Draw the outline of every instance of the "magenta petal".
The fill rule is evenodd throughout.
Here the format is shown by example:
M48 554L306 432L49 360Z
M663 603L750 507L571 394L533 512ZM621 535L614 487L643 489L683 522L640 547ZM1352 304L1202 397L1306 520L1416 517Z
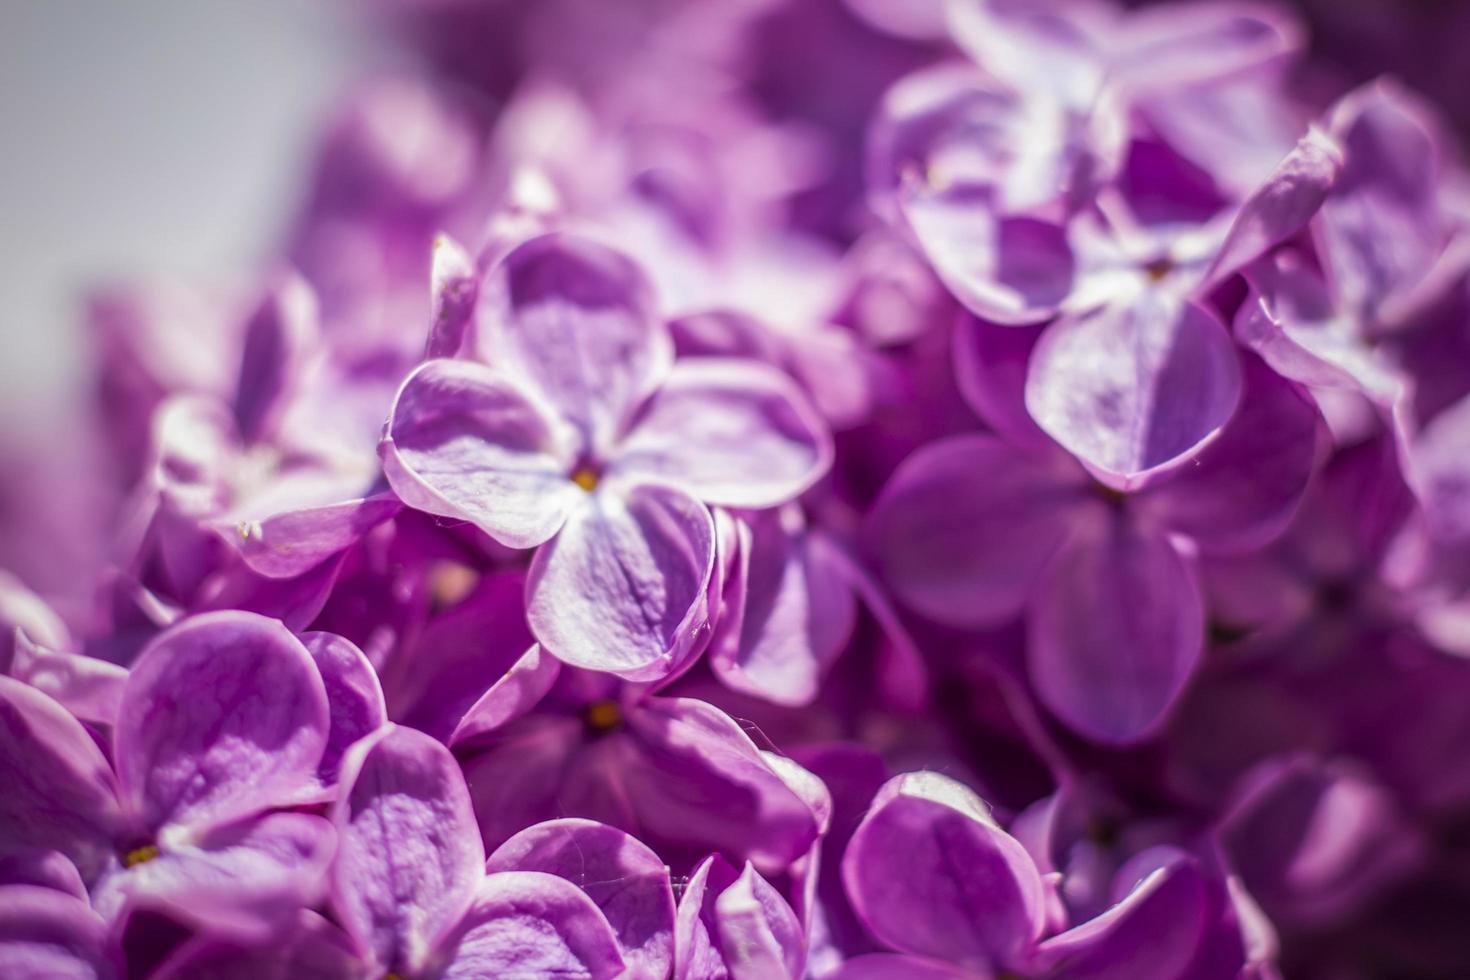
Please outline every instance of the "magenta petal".
M620 830L590 820L564 819L540 823L521 832L500 846L487 860L486 871L491 874L504 871L538 871L556 875L577 885L593 900L615 932L628 964L644 977L659 978L667 976L672 967L674 952L674 900L668 870L661 859L639 841Z
M1252 3L1221 2L1145 9L1127 17L1117 42L1123 53L1119 80L1137 89L1166 88L1222 82L1232 78L1266 70L1301 50L1305 41L1302 26L1275 9Z
M883 490L870 515L866 534L883 576L904 603L937 621L962 627L995 624L1019 613L1029 596L1036 576L1069 532L1072 517L1090 503L1085 475L1060 453L1032 454L1012 448L993 436L959 436L932 443L905 460Z
M828 975L828 980L988 980L993 975L981 969L962 969L942 961L900 954L888 954L880 953L860 956L844 961L835 973Z
M635 808L644 838L685 844L750 859L769 872L782 869L805 854L819 833L817 818L808 803L771 767L738 723L712 705L690 698L654 698L629 714L627 725L637 737L637 757L622 776L629 804Z
M985 970L1017 963L1042 932L1045 893L1036 867L1019 842L1000 829L981 800L962 784L936 773L918 772L894 777L882 787L848 845L842 864L843 880L855 911L878 939L894 949Z
M124 800L144 826L153 830L165 824L214 826L301 798L311 787L327 741L329 714L326 692L318 670L302 644L279 623L247 612L221 612L194 617L160 635L138 656L126 687L115 733L116 768Z
M88 897L88 892L78 870L71 860L59 851L28 849L0 858L0 885L30 885L52 889L85 901Z
M554 535L583 492L568 479L575 451L555 432L551 412L498 372L471 362L439 360L425 363L405 380L395 399L380 452L387 481L404 504L429 513L471 521L502 544L518 548L533 547Z
M1204 618L1201 597L1192 567L1166 538L1149 534L1120 519L1082 533L1060 550L1038 584L1029 615L1028 665L1032 683L1040 700L1072 729L1096 741L1117 745L1144 738L1156 729L1190 677L1203 648Z
M1062 318L1047 329L1033 353L1026 388L1026 405L1039 426L1092 469L1100 479L1119 490L1141 486L1152 472L1190 457L1230 419L1240 394L1239 368L1233 342L1216 316L1202 306L1148 288L1129 301L1115 303L1087 316Z
M99 748L81 724L57 702L16 679L0 676L0 786L0 853L6 854L54 849L68 856L88 879L94 875L108 859L112 839L121 829L122 823L112 773Z
M348 938L339 928L313 912L302 910L288 935L274 938L261 945L243 945L207 935L198 935L179 946L151 976L151 980L340 980L358 975L362 965Z
M580 434L582 447L600 457L610 449L636 407L657 388L672 363L672 342L656 310L650 285L641 270L624 255L591 241L566 234L549 234L521 244L490 271L481 287L477 317L485 359L498 369L533 386Z
M425 358L453 358L460 352L472 323L479 289L479 276L472 257L453 239L441 234L434 241L431 265L431 326L425 352Z
M710 504L755 508L774 506L795 498L817 481L831 465L834 448L826 426L800 390L787 377L769 366L741 360L702 358L680 362L638 418L633 429L619 446L609 477L669 481Z
M1444 249L1447 233L1441 211L1441 140L1429 112L1416 98L1392 82L1375 81L1345 96L1332 111L1332 130L1343 146L1345 164L1340 181L1319 215L1316 241L1344 309L1371 324L1391 310L1394 302L1406 296L1432 269Z
M278 423L300 375L303 362L318 332L316 297L307 281L294 272L283 272L268 285L264 295L245 326L240 370L234 398L235 421L242 440L248 444L268 440Z
M707 857L694 871L680 900L676 930L676 980L698 980L705 977L724 976L734 980L796 980L801 976L805 958L801 926L788 904L748 862L738 875L720 856Z
M466 785L458 764L442 744L414 729L390 725L350 748L342 764L341 793L331 816L338 830L339 846L332 874L332 903L344 927L383 970L423 970L439 939L455 926L471 902L483 872L484 853Z
M0 886L0 975L18 980L111 980L122 975L121 965L110 951L106 925L85 901L51 889L27 885Z
M1338 177L1342 163L1341 150L1322 134L1315 131L1303 138L1259 188L1245 200L1204 278L1206 283L1219 282L1300 231L1319 209Z
M1287 528L1306 492L1317 463L1319 440L1325 433L1325 425L1313 400L1254 356L1243 356L1244 391L1240 407L1219 438L1199 454L1194 464L1143 495L1138 504L1163 527L1189 536L1205 550L1238 552L1257 549L1280 535Z
M396 496L386 492L362 498L348 499L273 513L258 520L237 519L220 531L237 546L247 564L259 574L274 578L292 578L303 574L321 562L351 546L370 530L395 515L403 507Z
M555 539L538 550L529 572L527 617L534 635L553 656L574 666L617 673L631 679L654 679L670 671L706 623L706 593L714 562L714 523L708 510L696 500L673 488L648 485L616 490L607 488L585 497Z
M1043 968L1069 978L1096 980L1125 976L1139 980L1172 980L1186 975L1204 934L1207 899L1204 880L1195 861L1182 857L1170 865L1154 870L1135 886L1124 899L1103 914L1041 944L1036 958Z
M550 691L560 673L561 663L541 649L540 644L534 644L467 709L448 737L448 744L455 746L497 729L526 714Z
M620 952L616 935L593 901L582 891L558 876L532 871L509 871L488 875L480 882L459 931L446 943L445 964L437 975L444 980L478 980L489 977L575 977L596 980L623 976L627 967Z
M158 911L210 933L246 941L263 941L278 930L298 909L316 904L324 895L326 874L336 838L330 823L321 817L299 813L275 813L210 831L189 843L165 842L161 855L106 877L93 893L94 906L115 923L138 910Z
M319 765L319 774L327 781L335 779L342 755L350 745L379 727L387 720L384 699L376 672L361 650L347 638L324 632L301 633L300 639L317 666L326 690L330 718L327 744Z
M125 668L95 657L45 648L31 642L26 634L17 630L10 674L52 697L80 720L111 727L116 719L128 673Z
M830 542L806 528L798 508L752 514L747 519L752 534L742 559L748 563L748 577L738 643L711 654L711 665L721 680L732 688L778 704L809 705L816 698L822 674L845 646L856 624L857 608L855 593L846 586L847 566Z
M1025 404L1025 382L1030 356L1040 336L1041 328L998 325L966 313L957 318L953 337L953 353L956 382L967 404L985 423L1013 444L1024 446L1047 446L1051 441L1038 427L1027 411Z

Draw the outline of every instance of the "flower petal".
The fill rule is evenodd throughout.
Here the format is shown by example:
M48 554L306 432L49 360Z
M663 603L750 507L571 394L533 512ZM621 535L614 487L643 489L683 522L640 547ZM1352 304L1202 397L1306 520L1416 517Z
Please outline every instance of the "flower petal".
M331 556L348 548L373 528L388 520L401 510L402 505L395 495L386 492L364 497L350 497L318 505L303 497L299 509L292 502L277 500L272 503L286 505L287 509L275 510L256 518L241 510L233 510L220 531L236 547L247 564L259 574L273 578L292 578L303 574ZM338 481L328 475L328 486Z
M878 939L894 949L984 970L1016 964L1040 935L1043 926L1044 892L1040 874L1020 843L998 828L984 803L962 784L936 773L918 772L895 777L883 785L850 842L842 863L842 875L855 911Z
M33 643L27 635L17 630L10 674L54 698L78 719L96 724L111 726L116 720L128 672L125 668L96 657L46 648Z
M779 871L805 854L819 832L817 817L801 796L767 763L738 723L713 706L691 698L652 698L628 715L627 724L637 739L635 760L622 776L627 798L636 812L642 838L730 854L741 860L750 859L766 871Z
M234 398L234 417L242 441L249 444L267 440L278 423L300 375L303 361L318 331L316 297L307 281L294 272L288 271L277 275L266 287L258 305L245 324L240 367Z
M677 963L674 974L675 980L692 980L712 976L727 976L734 980L761 980L765 978L794 980L801 976L805 958L803 932L794 912L778 892L747 863L739 874L719 855L711 855L695 869L680 900L676 930Z
M498 729L529 712L552 688L560 673L562 663L543 651L539 644L534 644L467 709L448 737L448 745L455 746L466 743L484 734Z
M752 532L741 560L748 563L738 642L710 652L711 666L722 681L734 689L780 704L799 706L815 700L823 673L846 644L856 625L857 607L855 593L845 585L847 569L828 542L805 527L798 507L749 514L746 520Z
M480 291L477 314L485 361L512 376L526 379L580 436L581 448L599 457L606 454L639 404L658 387L672 362L672 343L656 309L651 287L642 270L625 255L586 239L559 233L534 238L516 248L488 273Z
M480 882L460 930L448 946L447 962L439 976L445 980L479 980L486 977L525 978L556 976L599 980L623 976L626 967L614 932L591 899L582 891L558 876L531 871L509 871L488 875Z
M331 824L321 817L300 813L275 813L212 830L188 844L165 843L161 855L106 877L93 892L94 906L120 930L133 912L145 910L160 912L212 934L248 942L264 941L300 910L322 900L326 870L332 858L335 836Z
M301 641L316 664L322 678L327 696L330 720L327 743L318 768L319 776L328 781L335 780L343 753L353 743L380 727L387 720L384 699L375 670L361 650L347 638L326 632L301 633Z
M932 619L961 627L996 624L1021 612L1037 575L1068 534L1073 515L1093 502L1086 491L1086 475L1058 453L1035 455L1016 450L992 436L959 436L928 445L905 461L883 489L868 519L867 539L883 576L903 602Z
M484 852L464 778L455 760L443 745L417 730L389 725L350 748L343 761L340 796L331 815L339 836L338 854L332 873L332 902L341 923L365 951L371 951L379 968L391 971L423 970L439 939L456 926L470 904L483 871Z
M771 507L795 498L815 483L830 467L834 449L827 428L800 390L784 375L769 366L741 360L700 358L680 362L647 406L619 448L608 477L670 481L710 504L752 508Z
M942 961L899 954L887 954L879 953L855 957L842 963L835 973L829 974L829 980L987 980L988 974L974 970L964 970Z
M335 925L313 912L302 910L289 934L258 945L243 945L207 935L198 935L178 946L150 976L152 980L335 980L356 976L362 965L347 936Z
M612 672L631 679L654 679L668 672L703 629L707 613L706 592L714 563L714 525L708 509L677 489L648 485L617 490L603 489L584 498L555 539L537 551L529 573L527 617L534 635L553 656L574 666Z
M109 951L106 925L85 901L48 888L25 885L0 886L0 976L46 980L108 980L122 975L121 965Z
M96 743L78 721L53 699L16 679L0 676L0 781L6 788L0 795L0 854L55 849L67 855L89 881L108 859L112 839L122 825L112 772Z
M1059 551L1038 584L1029 615L1030 639L1027 652L1030 677L1040 700L1070 728L1094 740L1112 745L1137 741L1156 729L1192 674L1203 650L1204 608L1192 568L1165 537L1148 534L1120 519L1076 537Z
M531 548L554 535L582 493L568 478L573 461L570 448L561 444L547 410L497 372L472 362L437 360L424 363L405 380L394 401L380 453L388 483L406 505L430 513L470 521L501 543L515 548Z
M319 672L302 644L278 622L244 612L222 612L193 617L161 634L139 655L125 689L115 736L117 775L125 802L145 827L154 830L164 825L214 826L296 800L311 787L328 738L329 704Z
M1233 343L1220 321L1204 307L1155 289L1144 289L1130 301L1119 301L1086 316L1062 318L1047 328L1032 356L1026 387L1026 405L1039 426L1082 461L1103 481L1120 490L1140 487L1152 473L1190 457L1229 420L1239 398L1239 368Z
M1254 356L1242 357L1244 386L1241 405L1219 438L1200 453L1194 464L1140 497L1139 506L1167 528L1187 535L1205 550L1239 552L1257 549L1279 536L1293 518L1307 490L1317 463L1319 440L1325 433L1325 424L1313 400Z
M487 874L505 871L538 871L556 875L577 885L595 902L616 934L626 960L642 977L665 978L672 968L674 952L674 900L668 870L661 859L638 840L618 829L589 820L563 819L536 824L504 842L486 861Z

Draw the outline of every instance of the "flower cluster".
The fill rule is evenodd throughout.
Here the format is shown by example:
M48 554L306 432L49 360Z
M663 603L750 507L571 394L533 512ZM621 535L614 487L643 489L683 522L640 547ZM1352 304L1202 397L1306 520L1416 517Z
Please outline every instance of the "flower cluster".
M1318 100L1297 82L1306 35L1282 10L1224 0L1121 9L1104 0L380 0L367 15L420 66L365 81L324 130L309 185L276 260L243 282L124 284L96 293L87 318L97 356L91 400L0 479L0 975L10 977L532 978L1234 978L1470 975L1460 918L1470 879L1470 183L1433 108L1390 79Z

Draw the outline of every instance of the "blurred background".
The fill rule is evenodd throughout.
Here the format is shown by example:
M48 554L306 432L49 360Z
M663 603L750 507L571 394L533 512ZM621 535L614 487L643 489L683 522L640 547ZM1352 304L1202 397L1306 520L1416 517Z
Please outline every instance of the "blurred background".
M291 0L254 0L250 3L195 3L188 0L130 0L122 4L87 0L6 0L0 4L0 253L0 400L9 412L45 413L80 368L76 326L85 287L103 281L143 275L205 276L253 266L274 242L297 194L317 123L367 53L338 6ZM26 422L11 414L5 428Z
M349 80L394 55L371 44L352 4L287 0L203 4L177 0L98 3L93 0L3 0L0 4L0 249L0 399L14 432L32 416L49 412L82 366L76 328L85 287L135 277L209 277L255 267L278 239L301 193L315 131ZM1463 130L1470 122L1470 63L1456 43L1470 32L1470 3L1463 0L1298 0L1294 5L1310 22L1316 61L1307 87L1332 92L1384 71L1394 72L1432 98ZM801 0L816 7L829 0Z

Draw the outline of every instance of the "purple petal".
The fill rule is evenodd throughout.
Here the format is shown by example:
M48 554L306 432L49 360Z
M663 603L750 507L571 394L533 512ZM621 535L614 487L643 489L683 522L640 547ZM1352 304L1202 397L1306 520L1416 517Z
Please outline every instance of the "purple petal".
M0 853L10 854L34 850L57 850L68 856L89 880L109 857L111 839L120 831L122 822L111 769L86 729L57 702L18 680L0 676L0 781L6 788L0 795Z
M1227 235L1203 279L1206 284L1217 283L1300 231L1320 208L1339 175L1342 164L1340 149L1323 134L1313 131L1303 138L1259 188L1243 202Z
M748 562L748 580L738 643L727 649L711 653L711 666L724 683L735 689L780 704L799 706L815 701L822 675L848 641L856 625L857 607L855 594L844 585L848 569L831 544L805 527L800 509L793 507L753 514L747 518L752 534L741 560Z
M623 976L626 968L615 934L592 900L582 891L560 877L532 871L506 871L486 876L480 883L458 934L447 944L447 961L439 975L444 980L479 980L486 977L574 977L598 980Z
M574 666L612 672L631 679L653 679L668 672L706 624L706 594L714 563L714 525L708 509L678 489L649 485L617 490L610 488L585 496L583 505L572 513L558 536L537 552L529 572L527 618L536 637L553 656Z
M417 730L390 725L352 747L343 760L340 797L332 813L340 840L332 877L332 903L344 927L384 970L423 970L438 941L464 916L483 873L484 852L465 782L457 763L443 745Z
M158 911L213 934L249 942L263 941L278 930L298 909L316 904L323 898L325 877L336 839L331 824L323 818L301 813L275 813L210 831L190 843L165 843L159 855L107 876L93 892L94 906L119 928L134 911Z
M52 650L73 649L70 632L57 614L38 596L29 589L17 578L4 570L0 570L0 674L10 671L12 643L17 630L22 631L33 643Z
M966 313L958 318L953 337L953 353L956 381L967 404L984 422L1011 443L1022 446L1045 446L1051 443L1026 410L1024 392L1027 369L1031 353L1040 337L1040 329L995 324Z
M1410 449L1409 471L1412 483L1423 507L1427 525L1437 545L1448 548L1463 549L1470 545L1470 458L1465 451L1467 435L1470 431L1470 397L1466 397L1437 415L1415 439Z
M300 374L303 360L318 331L316 298L309 284L295 272L285 272L270 283L244 328L244 343L234 401L235 422L242 440L249 445L268 439L278 423Z
M1117 302L1086 316L1064 318L1049 326L1033 353L1026 388L1026 407L1040 427L1085 463L1103 481L1121 490L1141 486L1152 473L1190 457L1230 419L1240 395L1239 365L1231 339L1215 315L1202 306L1147 288L1130 301Z
M1280 535L1293 518L1307 490L1317 462L1319 439L1326 431L1315 402L1256 358L1247 355L1243 360L1244 391L1240 408L1217 440L1196 457L1195 464L1143 495L1139 506L1166 528L1188 535L1205 550L1239 552L1257 549Z
M692 980L712 976L725 976L735 980L760 980L764 978L800 978L805 958L803 931L795 915L782 897L748 862L739 874L716 854L706 859L693 873L680 900L676 930L676 980Z
M833 446L825 425L805 397L788 378L773 368L747 361L703 358L679 362L619 447L608 477L670 481L710 504L755 508L775 506L797 497L819 479L831 465Z
M1059 551L1038 584L1029 616L1028 668L1038 698L1072 729L1096 741L1115 744L1137 741L1156 729L1193 672L1202 652L1204 629L1202 602L1194 571L1167 539L1138 529L1123 518L1079 535Z
M359 975L362 965L348 938L339 928L313 912L302 910L288 937L274 937L265 945L245 946L200 934L180 945L150 976L152 980L338 980Z
M1336 188L1321 210L1316 240L1345 309L1372 323L1427 275L1444 249L1446 233L1440 209L1440 138L1427 110L1413 96L1392 83L1378 81L1345 96L1332 111L1332 131L1342 144L1346 162Z
M17 631L14 644L15 649L10 672L12 676L48 694L80 720L109 726L115 723L128 673L125 668L95 657L45 648L31 642L27 635Z
M626 256L591 241L566 234L551 234L529 240L508 254L488 275L481 288L477 316L485 359L497 368L532 385L581 436L581 448L600 458L608 452L637 406L658 387L672 362L672 343L656 311L651 288L642 271Z
M224 612L194 617L160 635L138 657L126 686L115 734L116 767L124 801L145 827L155 830L165 824L214 826L298 799L310 788L327 742L329 707L321 676L302 644L279 623L250 613Z
M435 237L431 266L431 327L425 353L426 359L455 357L460 352L472 323L479 290L479 276L473 260L463 247L445 234Z
M616 934L627 962L641 976L659 978L667 976L674 962L674 900L667 868L661 859L639 841L620 830L588 820L564 819L533 825L505 842L487 859L486 870L489 874L506 871L538 871L556 875L580 887L596 904Z
M539 644L534 644L507 671L468 708L448 737L448 744L456 746L498 729L529 712L552 688L560 674L561 662L543 651Z
M318 768L319 775L326 781L335 780L342 755L349 746L386 723L386 711L376 672L361 650L347 638L324 632L301 633L300 639L320 672L327 695L330 719L327 743Z
M1231 78L1268 70L1270 66L1302 50L1305 35L1296 21L1271 8L1248 3L1222 2L1142 10L1129 16L1116 43L1123 49L1118 77L1123 83L1139 89L1166 88L1220 83Z
M109 949L105 923L84 901L51 889L25 885L0 886L0 975L25 980L107 980L122 975L119 961Z
M865 955L844 961L835 973L829 974L827 980L987 980L991 975L983 970L971 969L962 969L941 961L899 954L880 954Z
M1356 319L1334 309L1334 301L1319 273L1307 266L1301 255L1284 249L1246 272L1252 291L1236 315L1234 326L1237 339L1257 352L1279 373L1308 386L1359 391L1381 406L1390 408L1403 392L1404 379L1371 348Z
M570 789L578 790L578 802L599 790L619 774L594 766L578 768L585 731L582 719L535 711L490 739L488 747L465 762L465 772L482 836L488 846L495 847L530 825L570 813L631 826L626 817L626 804L619 800L620 809L608 813L608 808L577 809L566 804ZM612 763L611 752L594 758L596 763ZM573 778L584 778L586 785L568 787ZM609 739L598 744L620 745L620 741Z
M873 506L866 534L883 576L904 603L937 621L960 626L995 624L1018 614L1028 599L1037 575L1065 538L1075 515L1093 502L1086 490L1086 475L1059 453L1031 454L1014 449L992 436L963 436L941 440L918 451L899 467Z
M88 901L88 892L75 865L61 852L53 850L27 850L0 859L0 886L15 885L29 885L53 889L84 901Z
M1042 932L1044 894L1041 878L1022 846L998 827L984 803L963 785L937 773L921 772L897 776L884 785L848 845L841 871L853 908L877 938L894 949L985 970L1017 963Z
M1039 963L1063 976L1089 980L1126 977L1142 980L1168 980L1186 975L1204 934L1207 900L1204 881L1195 861L1185 858L1151 872L1132 888L1125 898L1102 915L1042 943L1037 955Z
M302 575L323 561L351 546L373 528L393 517L403 507L396 496L387 492L361 498L336 500L318 505L305 496L298 501L274 499L269 512L258 519L247 518L245 511L233 510L220 532L236 546L247 564L259 574L273 578L292 578ZM328 475L326 490L330 496L340 480ZM284 505L285 509L274 510L276 504Z
M635 761L622 776L627 798L637 813L643 839L663 841L722 852L753 861L768 871L780 870L805 854L818 833L817 819L810 806L763 757L737 722L710 704L687 698L654 698L628 715L627 724L638 740Z
M471 521L502 544L518 548L533 547L554 535L583 493L568 477L573 462L572 451L555 432L550 412L496 371L471 362L440 360L425 363L405 380L394 402L380 451L387 480L404 504L429 513Z

